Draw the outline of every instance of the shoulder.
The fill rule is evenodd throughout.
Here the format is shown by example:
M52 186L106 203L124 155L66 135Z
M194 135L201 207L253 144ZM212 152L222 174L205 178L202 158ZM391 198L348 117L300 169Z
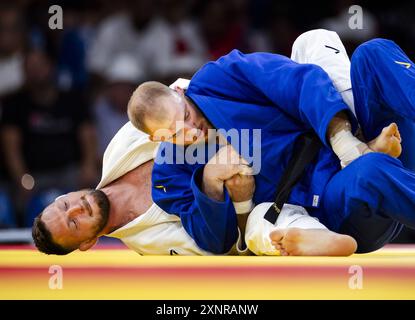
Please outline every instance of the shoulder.
M153 179L161 179L167 177L179 176L184 175L191 175L194 170L193 165L188 164L185 160L186 151L185 147L164 142L160 144L158 151L154 160L154 165L152 173Z

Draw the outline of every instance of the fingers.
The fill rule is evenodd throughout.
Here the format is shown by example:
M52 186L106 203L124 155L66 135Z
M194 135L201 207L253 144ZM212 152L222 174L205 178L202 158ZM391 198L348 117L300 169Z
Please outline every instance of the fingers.
M225 186L229 187L233 187L237 186L244 187L249 186L253 184L255 184L255 180L253 176L251 175L242 175L239 173L240 174L236 174L230 178L226 180L225 181Z
M239 171L238 173L242 175L249 176L250 176L254 175L254 171L253 170L249 165L245 164L240 164L239 167Z
M218 164L234 164L243 165L249 167L249 163L244 159L242 158L238 152L236 152L232 145L228 144L220 149L217 153L215 157Z
M240 157L240 156L231 145L226 145L219 150L208 162L205 168L205 171L209 171L211 176L215 176L220 180L225 181L232 178L237 175L244 177L252 177L254 174L254 170L248 164L245 160ZM242 180L245 183L249 182L249 180L246 181Z

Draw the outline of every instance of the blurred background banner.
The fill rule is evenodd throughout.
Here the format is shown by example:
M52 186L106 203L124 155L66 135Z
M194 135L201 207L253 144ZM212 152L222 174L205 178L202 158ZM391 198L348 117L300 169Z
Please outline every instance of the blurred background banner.
M336 31L342 39L349 54L361 43L375 37L389 38L397 42L410 57L415 57L415 2L378 2L341 0L304 2L300 1L248 0L87 0L80 1L0 0L0 124L1 128L0 161L0 229L19 230L31 228L34 217L51 201L61 194L82 188L94 188L99 180L103 153L108 143L121 126L128 121L126 110L129 97L136 86L145 80L155 80L168 84L180 77L188 78L207 61L216 59L236 48L244 52L265 51L290 56L292 42L302 33L311 29L324 28ZM415 242L414 232L405 229L398 241ZM27 231L20 239L17 232L10 239L23 242L29 241ZM62 12L51 10L52 6L59 6Z

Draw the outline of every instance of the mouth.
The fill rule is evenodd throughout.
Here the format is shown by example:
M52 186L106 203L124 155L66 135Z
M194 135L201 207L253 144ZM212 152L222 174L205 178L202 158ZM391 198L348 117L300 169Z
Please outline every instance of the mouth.
M197 140L198 140L201 134L201 130L199 128L196 130L196 134L194 134L192 138L194 144Z

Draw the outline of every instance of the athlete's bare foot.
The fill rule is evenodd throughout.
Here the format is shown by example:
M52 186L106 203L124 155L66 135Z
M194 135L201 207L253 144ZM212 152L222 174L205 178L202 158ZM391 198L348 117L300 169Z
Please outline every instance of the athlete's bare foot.
M326 229L310 229L289 228L285 229L275 229L269 234L273 245L279 250L281 255L286 256L348 256L354 253L357 248L357 243L353 238L347 235L338 234Z
M384 128L378 137L371 141L367 144L372 151L384 153L396 158L399 157L402 151L401 142L401 138L398 127L396 123L391 123L389 126Z

